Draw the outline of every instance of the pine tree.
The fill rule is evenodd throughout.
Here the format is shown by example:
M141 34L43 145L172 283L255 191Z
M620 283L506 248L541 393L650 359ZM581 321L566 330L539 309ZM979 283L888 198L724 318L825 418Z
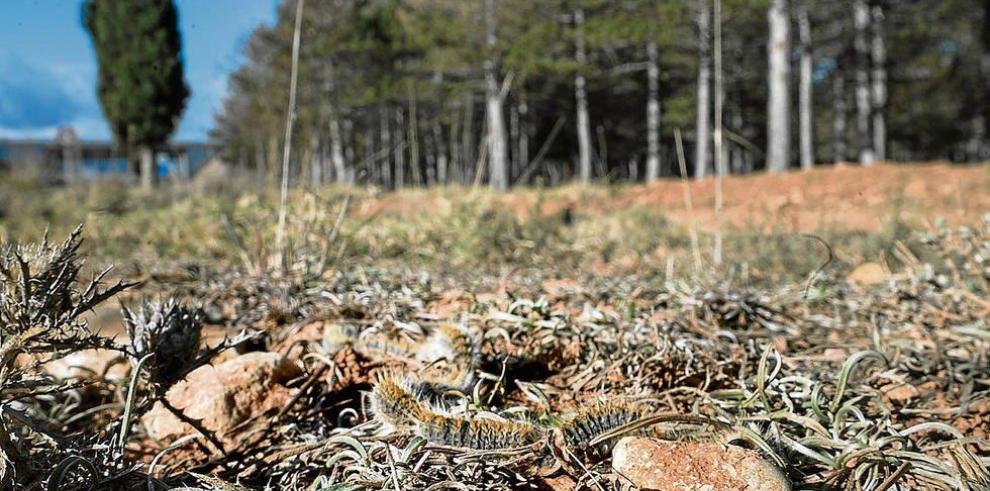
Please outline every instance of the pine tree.
M172 0L87 0L83 5L83 22L90 35L99 62L98 93L103 112L116 139L129 153L140 152L142 186L151 187L154 179L153 152L162 146L173 132L184 108L189 91L184 80L177 12Z

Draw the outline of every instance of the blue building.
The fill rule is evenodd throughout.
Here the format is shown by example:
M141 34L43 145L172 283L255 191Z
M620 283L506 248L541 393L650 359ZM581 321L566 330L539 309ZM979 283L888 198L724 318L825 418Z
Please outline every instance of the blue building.
M125 153L115 143L108 141L86 141L72 140L72 134L67 139L62 131L55 140L0 139L0 170L35 176L42 180L53 184L63 182L76 168L83 179L89 180L110 176L127 176L136 175L136 163L129 162ZM156 155L158 177L164 179L186 179L194 175L214 155L210 144L198 142L175 142L168 145Z

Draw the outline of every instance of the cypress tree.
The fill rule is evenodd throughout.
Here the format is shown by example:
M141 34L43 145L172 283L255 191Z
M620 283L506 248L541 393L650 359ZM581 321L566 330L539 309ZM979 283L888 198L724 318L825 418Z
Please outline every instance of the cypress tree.
M133 156L136 150L141 155L141 186L150 187L154 181L153 152L161 147L172 133L184 108L189 91L184 79L180 35L178 31L177 12L172 0L86 0L82 7L83 24L90 33L99 64L98 95L104 114L117 141Z

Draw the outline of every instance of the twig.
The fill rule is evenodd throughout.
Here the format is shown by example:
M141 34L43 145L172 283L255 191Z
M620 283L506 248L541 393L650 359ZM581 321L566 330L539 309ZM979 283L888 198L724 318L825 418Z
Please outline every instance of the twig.
M912 465L910 462L904 462L899 468L879 485L876 489L876 491L885 491L891 487L907 473L911 469Z
M125 447L136 397L138 383L144 363L155 355L152 353L148 353L138 361L134 368L128 391L122 419L122 423L118 445L119 455L123 455Z
M680 129L674 129L676 150L681 178L684 199L686 210L690 223L690 229L689 229L691 244L694 260L696 274L700 272L702 267L702 261L701 257L696 223L693 214L693 209L690 185L688 182L685 158L683 144Z
M292 59L290 81L290 88L283 153L279 214L276 235L276 262L283 267L285 234L287 207L289 161L291 152L291 145L293 125L295 117L296 93L298 73L299 46L301 39L301 23L303 11L304 0L297 0L292 52Z
M523 182L534 172L545 156L553 142L554 142L566 119L563 115L558 119L535 157L527 166L517 179L517 182Z
M723 198L722 181L726 173L723 151L723 101L722 54L721 0L714 0L714 23L715 47L714 54L715 86L714 115L715 119L714 136L715 164L716 168L715 191L715 202L716 228L714 242L713 261L716 267L721 267L723 260L723 216L722 212L723 204Z
M821 237L813 234L803 233L801 235L818 241L825 246L828 254L827 260L810 274L804 290L804 299L808 299L808 294L815 278L826 268L834 261L834 255L832 247Z

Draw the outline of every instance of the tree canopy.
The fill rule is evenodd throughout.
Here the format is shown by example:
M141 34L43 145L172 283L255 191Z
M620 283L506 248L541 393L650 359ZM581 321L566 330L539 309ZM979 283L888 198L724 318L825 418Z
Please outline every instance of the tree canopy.
M577 147L575 73L586 79L595 179L643 179L647 148L648 44L658 47L661 175L677 175L673 136L675 129L682 130L689 146L693 143L698 77L697 0L582 0L584 61L575 56L574 0L497 0L497 44L486 47L483 0L331 0L307 4L302 30L297 146L304 149L293 164L295 183L315 183L335 178L332 171L323 171L332 145L339 145L355 180L387 187L448 182L470 183L484 178L485 92L484 61L497 54L500 83L504 83L511 183L559 182L574 177ZM870 0L875 31L887 44L886 58L869 67L885 75L887 99L869 110L886 116L888 157L899 160L970 160L986 158L985 125L990 99L983 75L990 65L985 2L967 0L898 2ZM294 0L285 0L275 25L257 27L246 48L247 61L231 78L230 90L212 135L228 159L270 176L284 121ZM763 169L767 154L767 86L768 0L722 0L725 141L732 172ZM826 0L807 3L813 61L814 153L818 162L855 160L856 124L836 125L837 119L855 118L854 27L848 1ZM792 168L798 163L796 130L788 159ZM795 65L801 52L795 41L790 58ZM797 90L790 90L791 104L797 104ZM798 113L792 109L793 126L797 127Z
M99 64L98 95L105 116L116 139L130 150L140 147L155 149L165 143L174 130L190 93L184 79L180 36L177 24L177 12L172 0L86 0L82 7L83 22L90 34Z

